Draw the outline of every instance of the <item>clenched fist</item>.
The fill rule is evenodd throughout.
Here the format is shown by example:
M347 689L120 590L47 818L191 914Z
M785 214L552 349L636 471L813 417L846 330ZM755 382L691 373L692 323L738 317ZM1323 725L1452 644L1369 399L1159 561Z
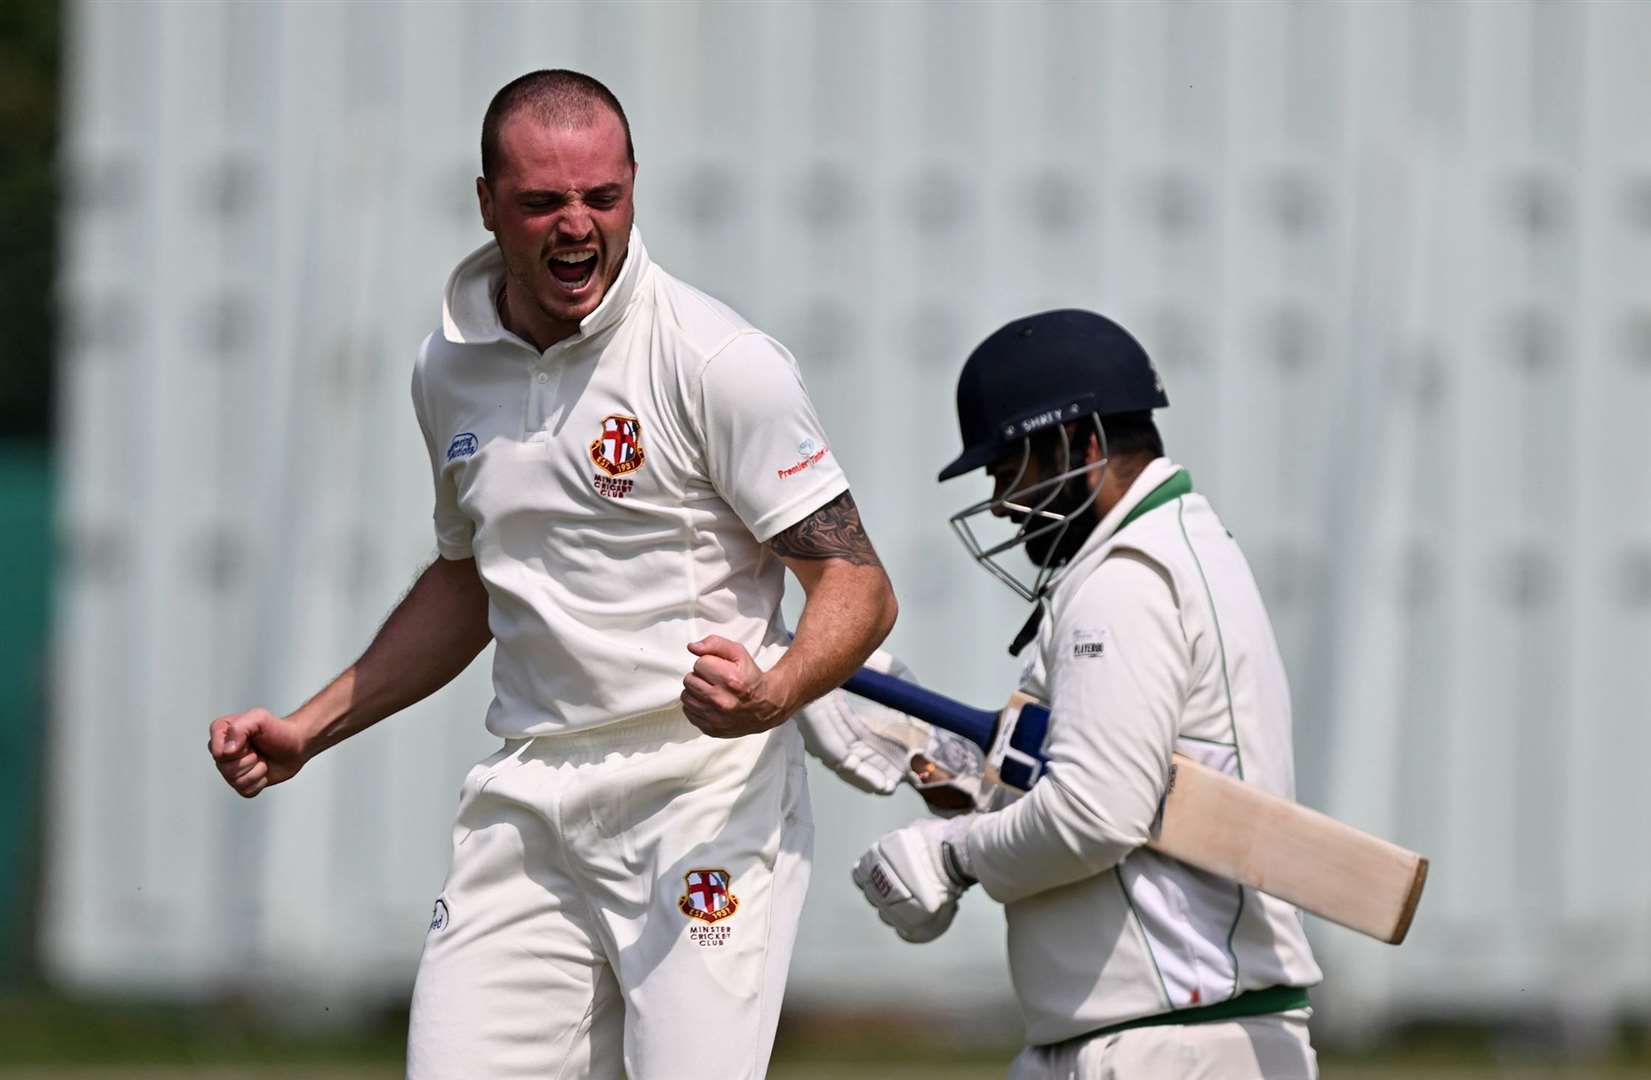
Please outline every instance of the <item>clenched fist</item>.
M228 784L244 797L251 798L270 785L280 783L294 776L308 759L304 736L297 724L260 707L241 713L220 717L211 723L208 747L218 769Z
M681 701L688 719L703 732L714 737L732 738L768 730L783 722L794 710L779 679L761 669L741 644L716 635L688 644L688 651L698 658L692 669L685 677Z

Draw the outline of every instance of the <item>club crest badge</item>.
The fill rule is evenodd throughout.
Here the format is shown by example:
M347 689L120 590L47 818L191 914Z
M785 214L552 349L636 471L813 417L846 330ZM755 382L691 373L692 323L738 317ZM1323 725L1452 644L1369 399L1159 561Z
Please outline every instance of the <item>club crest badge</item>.
M611 413L603 419L600 435L589 445L590 457L596 466L612 477L624 476L641 468L645 461L640 420L634 417Z
M690 918L713 924L731 916L738 908L738 898L730 890L730 876L725 869L694 869L685 874L685 891L678 901L680 909Z

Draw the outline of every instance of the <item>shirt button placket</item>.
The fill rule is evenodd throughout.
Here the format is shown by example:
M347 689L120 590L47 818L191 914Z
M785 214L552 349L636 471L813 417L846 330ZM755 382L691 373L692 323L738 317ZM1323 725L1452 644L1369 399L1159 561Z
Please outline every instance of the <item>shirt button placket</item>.
M544 437L544 426L554 408L556 395L560 380L560 366L548 370L540 365L533 376L534 423L538 429L536 435ZM555 363L547 354L540 357L540 364L550 364Z
M526 429L525 434L529 441L537 441L545 437L544 425L550 409L552 396L551 375L543 369L536 369L530 377L528 385L528 404L524 421Z

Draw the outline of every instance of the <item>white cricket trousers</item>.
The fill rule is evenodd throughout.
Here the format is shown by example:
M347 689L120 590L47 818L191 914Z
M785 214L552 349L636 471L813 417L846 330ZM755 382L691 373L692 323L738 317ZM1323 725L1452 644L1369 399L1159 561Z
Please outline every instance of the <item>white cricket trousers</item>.
M724 741L704 736L675 712L589 731L513 741L471 770L461 790L449 875L437 904L420 962L411 1010L407 1064L409 1080L680 1080L687 1077L760 1080L766 1072L810 868L813 837L800 735L790 722L769 733Z
M1310 1044L1307 1022L1309 1008L1282 1013L1195 1024L1150 1026L1042 1047L1026 1047L1012 1062L1007 1080L1318 1080L1316 1054Z

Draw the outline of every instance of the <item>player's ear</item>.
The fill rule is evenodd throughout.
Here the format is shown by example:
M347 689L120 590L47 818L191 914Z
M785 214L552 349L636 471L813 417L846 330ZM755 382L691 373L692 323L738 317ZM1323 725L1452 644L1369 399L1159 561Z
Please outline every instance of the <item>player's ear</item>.
M491 232L496 231L494 218L492 193L485 177L477 176L476 181L476 189L479 207L484 227Z
M1085 464L1093 465L1102 460L1103 456L1099 434L1091 429L1088 435L1088 441L1085 451Z

